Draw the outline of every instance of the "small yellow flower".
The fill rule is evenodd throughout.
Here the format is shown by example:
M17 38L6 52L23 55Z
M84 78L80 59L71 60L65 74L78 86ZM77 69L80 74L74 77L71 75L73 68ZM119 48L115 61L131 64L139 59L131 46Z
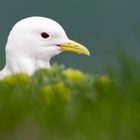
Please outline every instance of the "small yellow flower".
M111 80L108 75L103 75L105 76L101 76L99 79L99 81L103 84L107 85L111 83Z
M85 75L83 74L84 73L78 70L76 70L69 68L71 69L67 69L63 71L63 74L69 79L73 81L80 81L85 80Z
M57 83L45 86L41 89L42 94L44 98L48 105L50 105L50 106L54 103L59 100L59 102L65 103L69 101L70 99L70 92L68 88L67 88L63 82L58 82L60 83Z
M24 84L23 83L25 84L28 83L31 79L27 74L23 73L19 74L11 75L5 77L3 80L4 83L10 86L15 86L20 84Z

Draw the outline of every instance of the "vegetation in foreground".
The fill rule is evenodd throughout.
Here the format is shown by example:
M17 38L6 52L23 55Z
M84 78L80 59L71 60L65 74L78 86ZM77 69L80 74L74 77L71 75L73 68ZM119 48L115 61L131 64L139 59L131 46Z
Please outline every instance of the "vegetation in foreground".
M131 59L122 56L119 66L117 70L112 69L104 75L92 74L86 74L78 70L72 69L65 69L61 66L55 65L49 70L39 70L31 77L25 74L19 74L6 77L0 81L0 140L32 140L30 139L39 140L110 140L140 140L140 65Z

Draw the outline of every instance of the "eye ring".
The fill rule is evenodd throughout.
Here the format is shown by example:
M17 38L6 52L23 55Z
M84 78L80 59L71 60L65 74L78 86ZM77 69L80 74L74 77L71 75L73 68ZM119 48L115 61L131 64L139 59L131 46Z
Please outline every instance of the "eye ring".
M49 36L49 34L45 32L42 32L41 34L42 38L48 38Z

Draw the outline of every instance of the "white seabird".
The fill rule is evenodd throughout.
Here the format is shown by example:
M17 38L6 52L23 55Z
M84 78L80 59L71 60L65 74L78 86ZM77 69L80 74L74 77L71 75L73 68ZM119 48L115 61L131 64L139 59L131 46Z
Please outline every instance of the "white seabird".
M50 59L54 56L58 54L63 51L69 51L81 54L89 55L89 52L87 48L80 44L69 39L66 34L63 28L55 21L48 18L42 17L30 17L17 22L15 25L12 29L9 35L6 46L6 63L4 68L0 72L0 79L7 75L18 73L26 73L30 75L31 75L37 70L41 68L50 68Z

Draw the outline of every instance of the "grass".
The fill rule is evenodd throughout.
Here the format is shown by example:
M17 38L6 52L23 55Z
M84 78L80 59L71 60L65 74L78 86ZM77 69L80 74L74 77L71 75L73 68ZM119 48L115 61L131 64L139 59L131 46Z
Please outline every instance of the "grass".
M125 56L121 57L118 68L114 70L112 68L103 75L83 73L79 70L71 69L66 69L61 66L55 64L50 70L39 70L31 77L25 74L19 74L6 77L0 81L0 140L22 140L26 139L43 140L111 140L140 140L140 75L140 64Z

